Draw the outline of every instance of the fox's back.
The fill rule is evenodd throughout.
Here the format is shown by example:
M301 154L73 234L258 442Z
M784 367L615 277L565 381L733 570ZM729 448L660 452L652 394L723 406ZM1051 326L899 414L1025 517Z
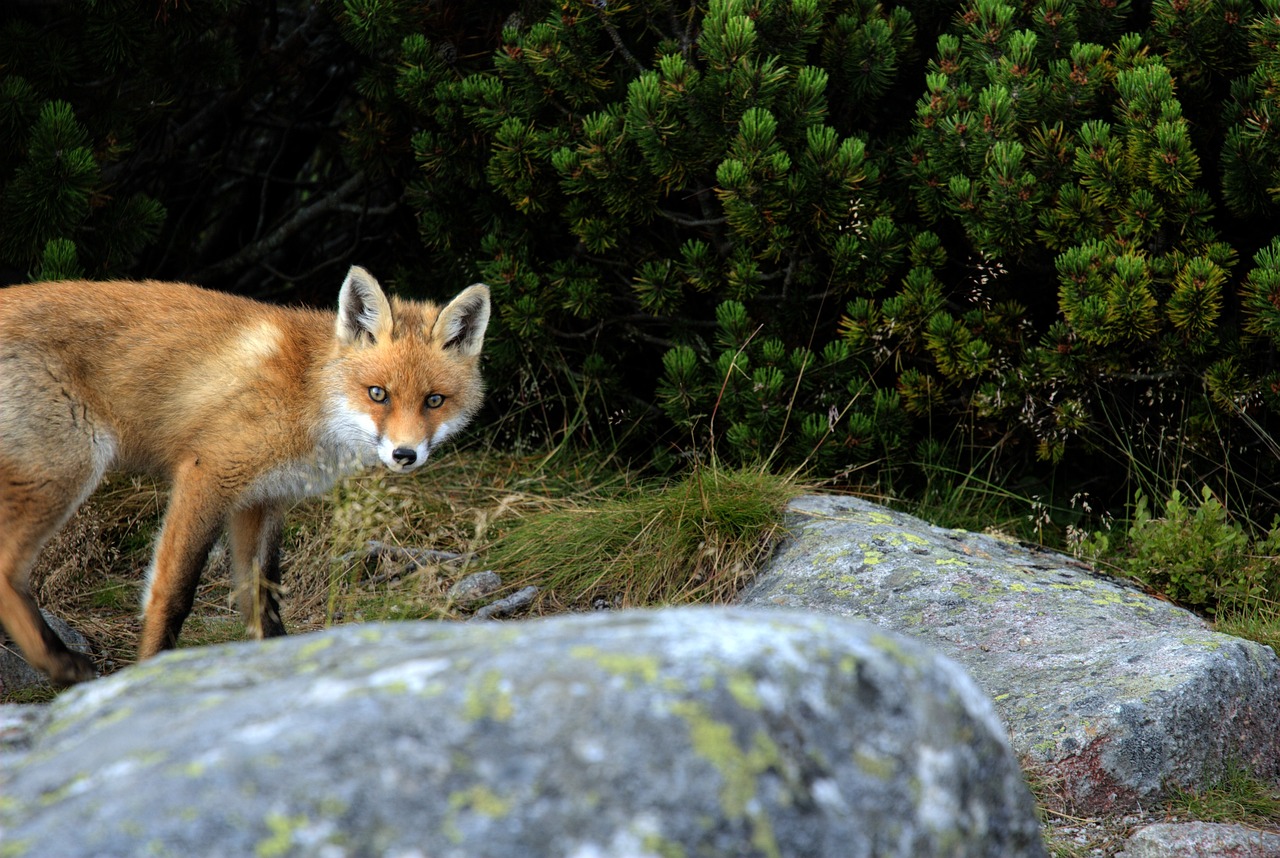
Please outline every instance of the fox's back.
M276 340L282 332L322 344L329 334L324 314L276 307L238 296L178 283L65 281L0 288L0 339L10 354L27 352L56 357L97 386L149 382L148 386L169 394L193 363L211 359L235 360L236 351L252 355L265 351L264 339Z
M329 322L323 313L275 307L240 297L181 284L154 282L92 282L71 281L0 288L0 374L12 381L0 387L0 420L18 421L17 411L27 414L49 407L82 407L102 431L110 432L126 461L140 458L149 470L153 460L189 441L198 426L216 415L219 422L232 425L252 418L246 410L260 407L266 397L290 397L306 383L309 352L327 347Z

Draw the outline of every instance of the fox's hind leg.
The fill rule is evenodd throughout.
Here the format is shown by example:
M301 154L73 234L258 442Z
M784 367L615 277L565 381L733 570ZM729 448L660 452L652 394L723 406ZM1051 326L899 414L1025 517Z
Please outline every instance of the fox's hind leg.
M29 577L40 550L99 483L113 454L115 446L107 435L96 435L76 404L62 401L63 409L47 408L45 415L28 406L27 415L33 420L13 420L12 399L0 399L0 622L31 664L46 673L55 684L66 685L96 677L92 661L85 655L70 650L45 621L29 591ZM35 424L39 426L41 439L31 439Z
M56 684L69 684L96 676L91 659L68 649L43 619L29 591L29 575L43 546L96 487L115 455L115 437L96 421L85 401L78 395L70 374L49 352L14 337L0 347L0 465L0 621L31 664L45 672Z
M70 650L45 621L29 592L27 580L32 561L47 537L9 530L0 546L0 618L5 629L18 646L29 663L46 674L55 685L67 685L95 678L96 672L92 660L83 654ZM9 523L0 515L0 528Z
M283 511L274 505L264 504L237 510L231 514L229 526L232 572L235 599L246 626L255 637L262 638L280 636L286 633L281 617L278 598L281 586L280 545L283 529Z

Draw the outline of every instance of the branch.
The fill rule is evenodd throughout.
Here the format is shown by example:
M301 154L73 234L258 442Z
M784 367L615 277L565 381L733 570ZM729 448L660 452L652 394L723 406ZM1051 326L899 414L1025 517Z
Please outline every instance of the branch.
M693 40L690 35L690 27L681 26L681 22L674 9L674 3L668 8L671 23L673 29L677 35L682 49L682 53L686 60L691 59L693 55ZM694 10L691 9L689 14L692 16Z
M727 218L723 216L710 218L695 219L673 212L658 208L654 210L658 215L674 222L679 225L687 227L697 227L716 226L721 225L727 222Z
M633 330L632 333L637 339L650 344L660 346L667 349L675 348L683 344L676 341L651 335L639 330Z
M395 212L400 207L396 202L381 206L375 206L348 204L339 204L334 206L334 211L348 214L386 216Z
M330 194L297 211L271 233L229 257L199 273L194 279L201 282L210 282L251 264L280 248L284 243L322 216L338 208L357 192L364 183L365 175L363 171L359 171L346 180L342 185Z
M598 335L600 331L604 328L606 322L602 321L583 331L575 332L562 331L548 325L545 327L552 335L566 339L589 339Z
M647 70L631 53L623 43L619 34L614 26L610 23L605 14L603 3L596 3L595 8L602 25L610 37L616 49L638 72L642 73Z

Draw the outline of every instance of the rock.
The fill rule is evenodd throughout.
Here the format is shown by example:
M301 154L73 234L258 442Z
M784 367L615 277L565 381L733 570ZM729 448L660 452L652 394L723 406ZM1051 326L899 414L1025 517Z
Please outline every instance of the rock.
M696 608L583 615L501 624L410 623L343 627L312 635L173 652L62 694L33 726L22 751L0 751L0 829L6 856L196 855L439 856L832 856L1043 856L1033 803L990 703L957 665L914 642L862 623L790 612Z
M1149 825L1139 829L1132 834L1116 858L1275 858L1280 855L1280 833L1259 831L1242 825L1193 822L1189 823L1164 823Z
M1228 763L1244 763L1256 777L1280 781L1280 662L1269 647L1213 632L1195 615L1096 573L1065 555L1025 548L991 536L937 528L915 518L854 498L804 497L792 503L791 537L741 600L742 605L772 605L868 619L885 628L908 634L962 663L993 700L1025 765L1048 786L1042 797L1072 813L1088 814L1135 808L1158 799L1169 784L1191 789L1216 781Z
M13 700L35 691L47 692L51 687L44 674L29 665L15 645L6 638L0 629L0 700ZM68 647L76 651L92 655L92 647L84 636L61 619L43 611L46 620Z
M489 595L499 589L502 583L499 574L490 570L486 570L468 575L453 584L448 590L447 595L449 599L456 602L469 603L477 601Z
M28 749L35 736L48 717L48 706L39 704L15 704L0 704L0 759L4 759L4 754ZM0 846L4 842L0 838Z

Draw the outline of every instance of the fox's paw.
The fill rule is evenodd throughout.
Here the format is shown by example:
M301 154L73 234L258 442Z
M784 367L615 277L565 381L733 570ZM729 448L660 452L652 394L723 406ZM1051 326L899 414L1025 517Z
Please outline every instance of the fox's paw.
M56 686L63 687L97 678L98 674L93 662L89 657L81 653L68 650L61 652L50 653L50 663L45 667L51 682Z

